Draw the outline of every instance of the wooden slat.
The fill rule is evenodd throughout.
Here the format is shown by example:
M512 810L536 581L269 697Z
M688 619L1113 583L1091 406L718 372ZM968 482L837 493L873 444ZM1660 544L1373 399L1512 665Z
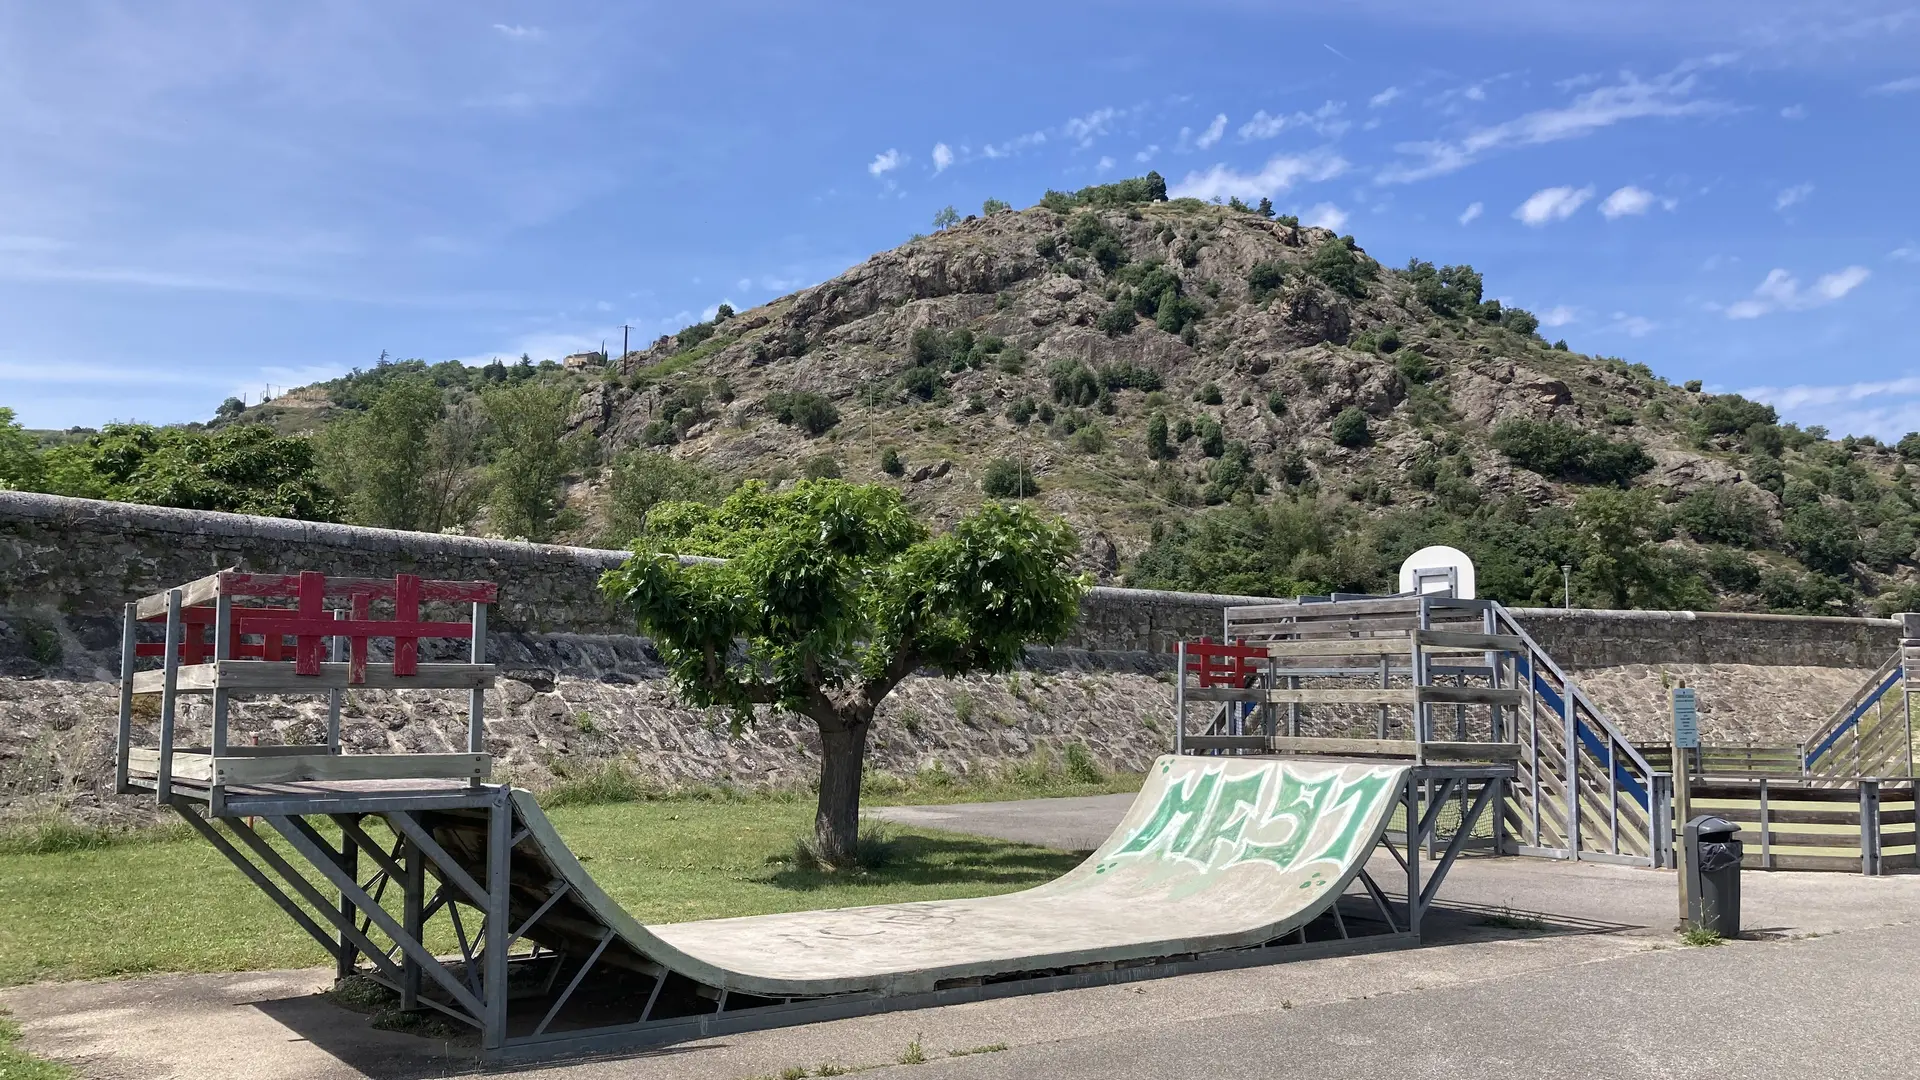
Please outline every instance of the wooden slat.
M1811 810L1783 808L1780 803L1770 798L1767 811L1767 818L1770 824L1829 825L1858 827L1859 811L1856 803L1853 809ZM1695 798L1693 802L1698 810L1733 820L1759 820L1758 802L1703 799Z
M1861 858L1857 854L1850 857L1842 856L1817 856L1773 853L1767 863L1763 863L1757 846L1751 846L1743 854L1742 868L1747 869L1771 868L1775 870L1800 871L1838 871L1858 874L1861 869Z
M1414 635L1421 644L1434 650L1495 651L1517 652L1522 650L1523 644L1519 636L1439 630L1415 630Z
M1387 655L1396 656L1411 656L1411 644L1409 634L1403 634L1366 639L1319 639L1300 641L1280 641L1265 643L1269 655L1276 658L1304 657L1373 656Z
M1813 787L1781 780L1768 782L1768 797L1770 803L1808 802L1813 803L1851 803L1857 806L1859 797L1857 784L1844 787ZM1695 783L1691 789L1694 800L1718 800L1758 802L1758 782L1746 783L1731 781L1715 780Z
M1335 704L1382 705L1410 707L1415 703L1414 689L1342 688L1338 689L1311 689L1289 690L1284 689L1265 691L1264 701L1277 704L1326 705Z
M1224 702L1261 702L1266 700L1267 691L1259 688L1205 687L1187 687L1183 693L1187 701Z
M1475 705L1497 705L1517 707L1524 705L1528 691L1516 689L1498 689L1483 687L1422 686L1417 688L1419 701L1427 703Z
M391 664L368 664L365 683L349 684L349 663L329 662L321 664L318 676L296 676L290 663L276 661L228 660L211 663L179 667L178 688L181 692L205 693L219 687L240 692L306 693L326 689L484 689L493 687L497 668L489 664L419 664L417 674L410 676L394 676ZM133 687L136 694L160 693L163 685L163 671L144 671L135 673Z
M1197 750L1232 750L1335 755L1378 755L1408 758L1416 757L1416 743L1410 740L1317 737L1192 735L1184 739L1185 747ZM1515 743L1431 741L1425 744L1426 758L1431 759L1474 761L1508 761L1519 759L1521 749Z
M490 774L490 754L441 754L339 755L327 753L263 757L223 757L175 752L173 759L173 777L205 783L236 785L295 782L400 779L459 779L484 778ZM160 753L148 748L132 748L128 768L137 775L156 775Z

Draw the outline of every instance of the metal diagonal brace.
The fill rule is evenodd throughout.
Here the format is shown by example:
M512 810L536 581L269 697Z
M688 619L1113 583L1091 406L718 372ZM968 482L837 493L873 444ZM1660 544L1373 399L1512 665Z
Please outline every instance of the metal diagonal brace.
M1417 825L1418 839L1411 839L1409 843L1416 846L1420 842L1432 837L1440 810L1444 807L1460 785L1460 780L1456 777L1443 780L1438 794L1431 797Z
M1427 909L1471 834L1472 828L1494 794L1505 781L1495 778L1485 782L1469 810L1464 814L1459 828L1441 856L1429 873L1429 878L1421 890L1419 905L1422 912Z
M354 926L354 921L335 909L333 900L325 897L250 827L237 819L223 819L231 830L264 862L270 866L353 945L382 971L395 978L400 974L399 968L391 963L372 941ZM301 852L316 868L337 884L342 881L364 896L350 876L333 861L316 849ZM328 941L329 950L338 952L338 942ZM302 837L296 847L305 843ZM283 830L283 835L292 830Z
M526 934L548 911L572 890L571 884L562 879L556 879L553 891L543 903L531 914L509 936L506 947L510 950L514 944Z
M369 917L464 1008L478 1018L484 1011L483 1004L452 976L423 944L412 939L398 922L369 896L330 859L284 817L270 816L265 819L350 901ZM373 950L370 942L361 948L363 952ZM389 973L397 979L402 974L396 969Z
M427 855L438 875L464 892L484 910L492 910L489 895L409 813L396 813L387 815L387 820L401 831Z
M1399 928L1392 915L1390 905L1384 893L1366 870L1362 868L1356 876L1372 899L1388 927L1389 933L1399 933Z
M331 953L339 947L333 936L326 933L298 903L289 897L209 823L185 807L175 803L175 808L193 827L298 924Z
M542 1034L584 979L589 970L593 967L613 938L615 931L611 928L606 928L602 933L597 944L568 985L533 1032L534 1037ZM664 972L661 981L665 978Z
M366 833L354 815L336 814L330 816L343 833L357 843L389 877L404 880L405 873L399 861L399 849L405 838L400 839L391 853L386 851Z

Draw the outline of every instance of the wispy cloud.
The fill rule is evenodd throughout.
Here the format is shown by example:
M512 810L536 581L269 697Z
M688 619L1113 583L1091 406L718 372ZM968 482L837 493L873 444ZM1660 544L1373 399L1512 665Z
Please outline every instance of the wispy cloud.
M1048 140L1047 132L1043 130L1036 130L996 144L988 144L982 147L982 155L989 159L998 159L1012 156L1028 148L1045 144Z
M1752 386L1738 390L1742 396L1776 406L1786 417L1803 424L1819 423L1837 433L1872 435L1891 441L1910 431L1920 430L1920 376L1905 376L1896 378L1827 385Z
M1514 210L1513 217L1529 226L1538 227L1570 217L1594 194L1594 187L1590 185L1578 189L1568 186L1559 186L1543 189L1535 193Z
M937 142L930 153L936 176L953 165L955 161L954 151L944 142Z
M1323 136L1336 138L1350 128L1350 123L1342 118L1346 103L1329 100L1313 112L1297 111L1291 114L1280 113L1270 114L1262 110L1236 131L1242 141L1271 138L1290 128L1308 128Z
M1351 216L1332 202L1322 202L1313 206L1302 215L1302 221L1309 226L1326 228L1338 233L1344 226Z
M1402 95L1403 91L1398 86L1390 86L1371 96L1368 103L1370 108L1381 108L1390 104Z
M1537 314L1541 325L1548 328L1555 328L1571 324L1578 321L1578 310L1566 305L1557 305L1552 308Z
M1116 163L1114 157L1103 155L1097 162L1095 168L1097 172L1103 173L1112 169Z
M543 32L539 27L498 23L493 23L492 28L508 38L524 40L536 40L544 36Z
M1803 289L1797 279L1783 269L1773 269L1755 289L1752 296L1727 306L1724 312L1728 318L1737 320L1757 318L1775 311L1798 311L1820 306L1840 299L1865 282L1872 274L1867 268L1855 265L1820 277L1808 288Z
M1151 161L1159 152L1160 147L1156 144L1150 144L1134 154L1134 161L1144 164Z
M882 177L887 173L902 167L909 158L896 149L891 148L876 155L866 168L873 177Z
M1337 177L1347 170L1349 163L1337 154L1323 149L1300 155L1279 155L1272 158L1257 172L1243 173L1223 164L1216 164L1207 170L1189 173L1170 193L1176 197L1194 197L1204 199L1235 197L1250 199L1273 196L1286 192L1299 182L1319 182Z
M1645 214L1655 202L1655 197L1651 192L1631 185L1614 190L1600 205L1599 210L1606 219L1613 220L1623 216Z
M1195 140L1195 146L1200 149L1207 149L1218 143L1223 136L1229 119L1222 113L1216 115L1207 128L1200 133Z
M1579 138L1615 124L1634 119L1700 116L1726 111L1729 105L1696 96L1699 85L1694 65L1686 65L1645 81L1630 74L1616 84L1601 86L1578 96L1566 106L1538 110L1490 127L1477 129L1458 139L1407 143L1396 148L1413 159L1382 169L1377 179L1382 183L1412 182L1450 173L1469 166L1488 153L1508 148Z
M1458 221L1463 227L1482 216L1484 209L1484 204L1478 200L1468 206L1459 216Z
M1920 75L1916 75L1894 80L1880 84L1872 88L1871 93L1885 95L1900 94L1920 91Z
M1920 263L1920 246L1909 243L1894 249L1888 253L1887 258L1896 261Z
M1779 115L1784 119L1797 121L1806 118L1810 113L1804 105L1796 104L1781 108Z
M1608 329L1615 332L1623 333L1630 337L1638 339L1646 336L1658 328L1658 324L1644 317L1617 311L1613 313Z
M1114 121L1122 117L1122 111L1113 107L1102 107L1082 116L1070 118L1065 122L1062 130L1068 138L1075 141L1082 149L1091 147L1096 140L1108 133Z
M1814 190L1814 185L1810 183L1802 183L1782 190L1776 196L1774 207L1776 211L1784 211L1795 205L1803 202L1810 197Z

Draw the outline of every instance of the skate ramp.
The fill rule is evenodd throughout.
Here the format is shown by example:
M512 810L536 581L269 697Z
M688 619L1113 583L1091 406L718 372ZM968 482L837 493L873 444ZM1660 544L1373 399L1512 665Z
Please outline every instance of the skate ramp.
M1168 755L1155 762L1138 797L1118 828L1086 861L1056 880L1022 892L973 899L928 901L644 926L598 888L527 792L514 792L515 810L527 833L515 852L516 885L544 876L567 885L567 902L527 935L572 937L542 943L571 950L611 930L626 954L623 966L666 969L720 990L773 999L858 993L896 995L1091 965L1123 965L1262 945L1288 935L1316 919L1343 893L1383 835L1409 769L1406 765ZM550 890L515 888L514 922L519 925Z

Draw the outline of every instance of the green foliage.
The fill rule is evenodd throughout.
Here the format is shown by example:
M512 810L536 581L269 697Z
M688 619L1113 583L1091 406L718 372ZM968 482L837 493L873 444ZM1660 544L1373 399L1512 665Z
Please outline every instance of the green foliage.
M1170 459L1176 455L1169 442L1169 425L1164 413L1156 412L1149 419L1147 427L1147 449L1149 458L1157 461Z
M1008 202L995 198L988 198L983 202L982 211L982 216L990 216L1012 210Z
M1320 244L1304 266L1307 273L1318 278L1336 292L1344 296L1357 299L1366 296L1368 283L1375 278L1378 270L1372 261L1356 253L1351 236Z
M314 445L307 437L282 437L260 424L240 424L209 432L135 424L111 424L82 441L55 447L41 455L40 489L51 493L185 508L317 520L333 520L338 512L336 500L320 480Z
M17 422L13 409L0 405L0 490L36 490L41 483L44 471L36 439Z
M1740 434L1757 425L1771 426L1778 423L1778 415L1773 407L1746 399L1737 394L1710 395L1693 407L1690 418L1692 430L1697 441L1704 442L1714 436Z
M1111 337L1129 335L1138 323L1138 316L1130 300L1123 297L1118 299L1104 312L1098 318L1095 324L1096 328Z
M1024 461L1004 457L991 460L986 467L981 483L983 493L992 498L1024 498L1037 494L1039 489L1029 467Z
M1440 369L1427 356L1409 349L1396 357L1394 363L1395 371L1410 385L1421 385L1440 375Z
M1527 310L1515 307L1502 309L1499 316L1499 324L1516 333L1530 336L1536 333L1540 324L1538 317Z
M1360 447L1369 444L1372 438L1368 415L1356 406L1347 406L1332 421L1330 431L1333 440L1339 445L1347 447Z
M821 857L829 865L846 866L855 854L861 769L868 728L882 699L908 674L927 667L948 676L1016 667L1028 642L1058 640L1074 627L1088 582L1068 570L1079 546L1070 527L1017 505L989 502L939 536L928 536L896 488L816 479L778 493L749 481L716 507L681 502L656 509L648 524L665 551L721 557L725 562L683 565L671 557L636 554L601 579L608 597L635 613L640 630L653 640L683 700L697 707L725 708L737 727L754 722L758 706L773 706L814 719L825 745L815 829Z
M448 407L444 391L424 375L390 379L368 396L366 408L327 425L318 439L320 469L329 487L340 495L346 519L357 524L407 530L439 531L469 521L479 492L471 474L480 450L479 418L464 400Z
M1084 454L1097 454L1106 448L1106 431L1099 423L1088 423L1077 427L1072 433L1068 441L1069 447L1076 452Z
M1129 260L1122 238L1100 215L1092 211L1083 211L1073 216L1068 225L1068 239L1072 247L1091 257L1108 273L1114 272Z
M1597 589L1612 608L1670 608L1711 607L1711 599L1695 575L1672 563L1656 543L1663 524L1656 498L1646 489L1623 491L1603 487L1580 496L1573 511L1579 531L1579 557L1576 561L1582 581Z
M552 534L560 508L560 485L565 476L583 461L590 446L584 434L568 435L567 423L576 396L566 385L543 382L524 382L482 391L481 409L488 423L486 442L490 455L487 474L491 520L495 530L504 535L544 541Z
M1851 572L1851 564L1863 556L1864 548L1852 516L1843 509L1831 507L1818 501L1788 509L1784 519L1783 535L1791 551L1809 568L1836 576L1845 576Z
M1280 390L1272 390L1267 397L1267 404L1271 412L1275 415L1283 415L1286 408L1286 397Z
M1209 466L1208 473L1209 482L1203 497L1210 504L1227 502L1243 492L1252 495L1264 494L1266 490L1265 478L1256 470L1251 449L1246 443L1236 440L1227 443L1218 459Z
M1335 591L1368 591L1381 579L1376 557L1357 530L1350 529L1350 514L1306 500L1281 500L1265 506L1231 506L1175 520L1134 563L1126 579L1131 586L1281 597Z
M1495 447L1517 464L1545 476L1586 483L1623 485L1652 467L1653 459L1638 443L1607 438L1558 421L1537 421L1515 418L1497 425L1492 436Z
M800 429L810 436L820 436L840 422L840 415L829 399L822 395L811 391L777 391L767 394L765 402L768 412L780 422Z
M1108 391L1133 390L1151 392L1163 389L1163 378L1159 371L1147 366L1122 361L1101 366L1097 373L1098 380L1101 386Z
M1288 269L1284 264L1270 261L1255 262L1246 275L1250 297L1256 301L1264 299L1280 289L1286 279Z
M897 449L893 447L886 447L880 457L879 466L882 472L888 475L898 477L905 473L905 464Z
M1221 405L1223 400L1221 390L1216 383L1209 381L1196 391L1193 399L1203 404L1215 406Z
M1092 405L1099 399L1103 386L1102 380L1081 361L1061 359L1050 362L1046 370L1053 401L1063 405L1084 407Z
M949 204L936 213L932 220L933 227L937 230L943 230L959 222L960 216L956 209Z
M1483 282L1481 275L1467 265L1435 267L1432 263L1416 259L1409 262L1404 274L1413 282L1415 298L1435 314L1444 318L1471 317L1479 312L1482 300Z
M1196 429L1201 449L1204 455L1210 458L1218 458L1224 454L1226 446L1223 428L1217 421L1210 417L1202 417Z
M830 454L820 454L809 458L803 463L802 474L809 479L840 479L842 472L839 461Z
M1167 191L1164 179L1154 170L1142 177L1126 179L1110 184L1089 186L1072 193L1048 190L1038 204L1063 214L1079 207L1116 207L1156 201L1167 201Z
M1900 439L1896 445L1896 451L1904 459L1910 462L1920 462L1920 432L1909 432Z
M656 506L670 502L716 503L724 496L727 486L721 477L695 462L676 459L664 453L634 449L624 453L615 461L612 471L601 539L605 546L623 548L645 534L647 514Z
M1717 486L1696 492L1682 500L1672 514L1673 523L1697 541L1754 547L1762 540L1767 521L1765 510L1734 488Z

